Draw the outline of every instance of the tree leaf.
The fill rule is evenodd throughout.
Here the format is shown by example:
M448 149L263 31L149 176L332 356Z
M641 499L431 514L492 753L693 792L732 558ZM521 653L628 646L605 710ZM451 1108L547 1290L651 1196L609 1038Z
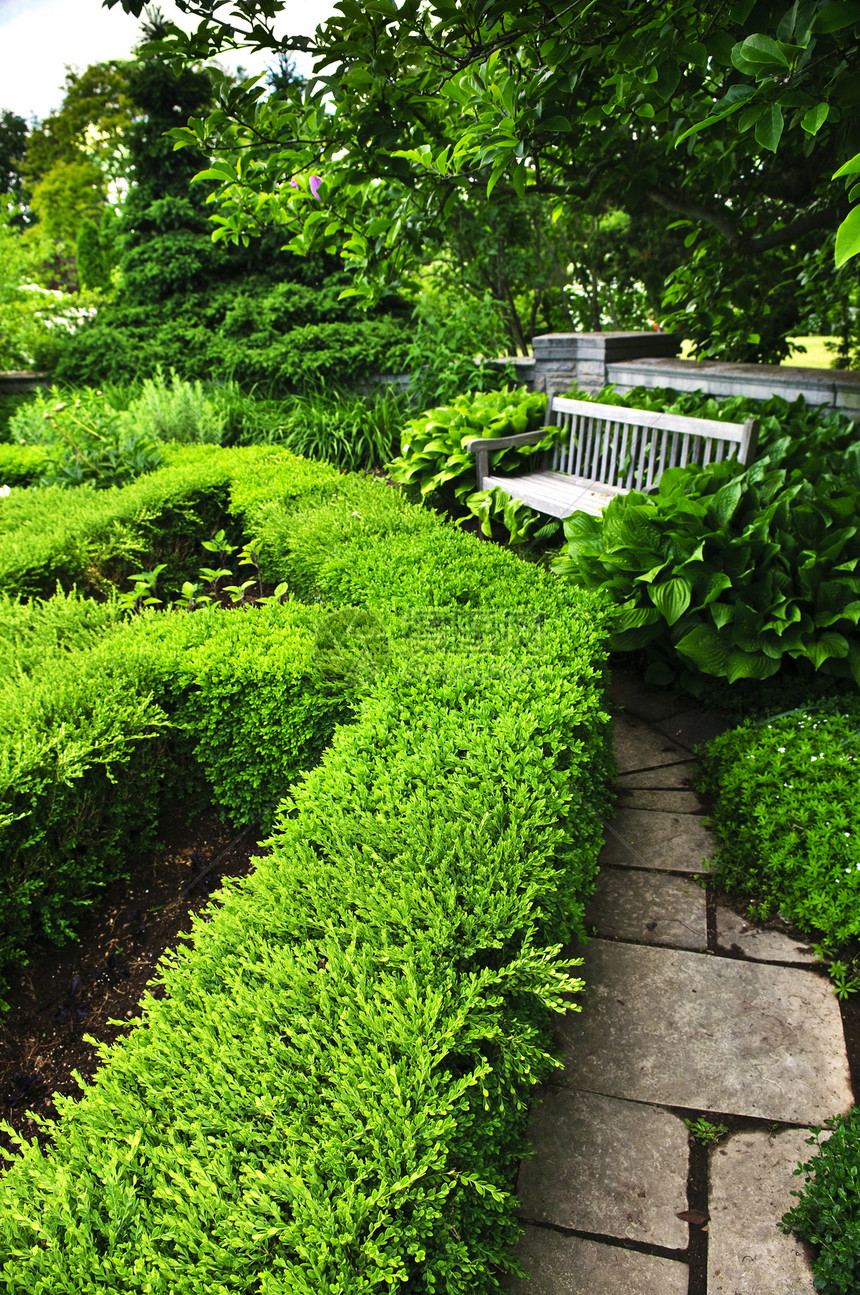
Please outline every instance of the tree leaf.
M833 174L833 179L860 172L860 153L857 153L837 170Z
M741 72L755 74L759 72L779 68L788 69L791 65L791 61L786 51L792 48L762 33L757 33L734 45L732 52L732 63Z
M764 107L755 126L755 138L762 147L776 152L784 126L784 116L781 108L777 102Z
M814 107L809 109L801 120L801 125L804 130L811 135L815 135L827 119L830 110L828 104L824 103L820 103Z
M835 265L837 269L852 257L860 253L860 207L855 207L842 222L837 229L835 249Z

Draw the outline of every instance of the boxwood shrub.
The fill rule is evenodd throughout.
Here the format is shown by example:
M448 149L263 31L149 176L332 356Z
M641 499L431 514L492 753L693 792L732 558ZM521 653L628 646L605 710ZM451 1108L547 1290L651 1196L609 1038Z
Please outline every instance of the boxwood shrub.
M0 859L0 972L22 956L34 932L60 942L73 932L81 909L91 904L100 887L126 873L130 853L153 844L161 798L194 795L201 810L210 803L236 824L271 820L275 805L298 773L319 757L337 722L349 716L349 682L323 676L316 667L316 638L322 610L294 604L233 613L151 614L128 624L114 623L94 646L47 655L29 676L8 675L0 685Z
M269 562L318 606L318 670L327 683L350 677L359 699L356 722L339 728L323 761L300 780L281 807L267 854L247 882L227 886L185 945L161 968L162 996L150 998L130 1038L104 1050L105 1063L80 1103L64 1102L49 1153L27 1144L0 1186L0 1269L6 1290L30 1295L83 1290L300 1293L485 1291L500 1290L517 1230L511 1193L530 1091L550 1069L547 1024L572 986L560 945L580 924L598 853L610 769L601 699L604 627L601 603L415 509L410 514L392 492L376 483L345 481L327 505L262 516Z

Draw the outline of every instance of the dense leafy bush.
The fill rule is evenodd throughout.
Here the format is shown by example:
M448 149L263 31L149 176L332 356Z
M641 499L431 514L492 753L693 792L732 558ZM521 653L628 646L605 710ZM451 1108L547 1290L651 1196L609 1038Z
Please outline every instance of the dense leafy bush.
M3 1276L9 1292L104 1287L183 1292L261 1288L297 1292L497 1290L517 1231L510 1194L531 1087L548 1073L546 1020L570 985L558 945L580 925L599 847L608 768L599 689L603 631L598 603L492 546L479 545L377 482L342 477L315 511L304 494L289 507L257 511L270 561L281 577L331 606L315 612L348 630L356 603L378 623L390 646L381 673L364 677L359 715L285 803L268 855L245 885L231 887L196 930L194 945L162 970L167 997L146 1002L146 1023L116 1048L81 1102L65 1103L50 1156L31 1144L0 1185Z
M152 431L109 405L100 392L88 388L65 396L55 387L48 394L40 394L17 410L9 422L12 439L19 444L36 446L44 451L46 466L40 481L45 485L74 486L87 482L99 489L124 485L133 478L161 466L163 456Z
M709 744L702 757L702 786L716 796L713 825L720 842L716 863L718 876L728 889L748 897L757 916L766 917L777 912L833 949L860 934L860 809L856 794L860 738L860 701L846 698L740 726Z
M504 365L494 362L506 349L506 340L497 308L486 294L482 301L463 293L441 292L426 288L415 309L415 320L404 368L410 373L410 396L415 409L425 409L449 403L462 394L496 390L513 377Z
M716 464L708 470L671 469L664 474L654 495L635 492L614 498L599 519L579 512L566 520L567 553L552 564L558 574L610 592L620 605L614 623L613 646L617 651L647 647L656 658L649 677L663 683L672 677L679 657L694 688L694 672L725 677L730 683L743 678L765 679L787 664L803 664L860 680L860 644L858 640L860 537L852 521L860 508L860 487L841 477L823 476L810 483L797 472L769 470L763 462L740 474L730 465Z
M48 471L49 463L47 452L43 447L35 445L0 444L0 486L25 486L33 484Z
M124 421L149 440L220 444L224 431L224 417L214 401L206 395L199 380L193 383L184 381L173 372L167 381L162 367L158 365L154 377L143 380L141 394L129 407Z
M792 407L776 399L763 406L763 450L757 461L745 470L734 462L666 471L653 493L634 492L614 498L599 518L577 512L564 522L567 548L552 566L558 575L607 591L618 605L612 644L616 650L646 649L652 658L649 678L667 683L680 669L686 685L698 690L702 675L716 675L732 682L746 678L765 679L785 667L809 672L820 669L860 681L860 573L860 539L853 521L860 509L860 459L847 420L831 412L814 419L800 401ZM672 407L683 412L741 418L757 403L739 400L698 403L688 396ZM624 400L643 399L640 391Z
M52 598L23 601L0 593L0 680L37 673L45 660L59 652L69 652L94 646L99 640L120 618L116 600L98 601L84 597L73 591L67 595L59 591Z
M174 451L172 462L126 486L97 491L88 487L70 491L54 486L38 490L15 490L0 502L0 588L13 595L46 597L53 593L58 582L66 591L77 585L87 593L104 595L139 566L166 561L178 584L197 570L200 542L224 522L233 457L210 446Z
M478 437L493 438L534 430L540 426L546 410L546 397L539 393L529 394L524 387L519 389L504 387L499 391L459 394L450 404L431 409L406 423L403 430L400 455L388 465L392 479L401 484L419 487L421 497L425 498L446 488L460 501L475 489L475 457L463 448L465 443ZM489 456L494 469L516 469L544 446L530 446L496 451ZM546 444L551 445L553 436L549 432Z
M796 1171L806 1176L797 1204L784 1217L781 1226L817 1248L813 1263L815 1289L823 1295L853 1295L860 1282L860 1109L854 1108L849 1114L827 1121L825 1137L821 1138L822 1128L815 1128L809 1143L817 1148L809 1160Z
M0 968L17 959L34 930L57 941L74 930L79 909L91 904L98 888L127 870L129 851L153 841L160 796L194 792L201 807L209 802L237 824L270 819L276 802L299 772L317 757L346 711L347 684L322 676L315 666L319 609L278 605L244 613L150 614L124 626L104 615L103 641L96 637L97 613L85 618L78 601L59 599L31 611L29 623L6 608L6 649L15 638L25 639L25 668L39 642L42 663L24 679L10 672L0 686L4 747L0 793L0 855L6 861L0 881ZM51 653L51 631L61 632L64 651Z

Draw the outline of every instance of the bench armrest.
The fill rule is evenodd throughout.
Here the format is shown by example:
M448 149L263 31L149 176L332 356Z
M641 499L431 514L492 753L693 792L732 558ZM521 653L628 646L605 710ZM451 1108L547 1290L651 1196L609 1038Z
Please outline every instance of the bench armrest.
M497 438L477 438L466 442L463 448L469 453L476 453L483 450L490 451L537 443L553 431L559 431L554 427L544 427L534 431Z
M484 479L489 473L489 453L492 451L539 443L549 434L559 429L550 426L545 426L534 431L495 438L476 438L465 443L464 448L467 452L476 454L476 477L478 492L484 489Z

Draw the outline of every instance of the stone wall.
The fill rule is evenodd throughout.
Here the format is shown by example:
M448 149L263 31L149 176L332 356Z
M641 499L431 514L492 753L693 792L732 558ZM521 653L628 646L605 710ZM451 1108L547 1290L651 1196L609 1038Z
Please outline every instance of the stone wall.
M653 357L609 362L606 366L606 380L614 385L619 392L626 393L636 386L669 387L681 391L701 390L718 397L738 395L761 399L776 395L791 401L802 395L809 405L835 407L860 422L860 372L841 370L685 360Z

